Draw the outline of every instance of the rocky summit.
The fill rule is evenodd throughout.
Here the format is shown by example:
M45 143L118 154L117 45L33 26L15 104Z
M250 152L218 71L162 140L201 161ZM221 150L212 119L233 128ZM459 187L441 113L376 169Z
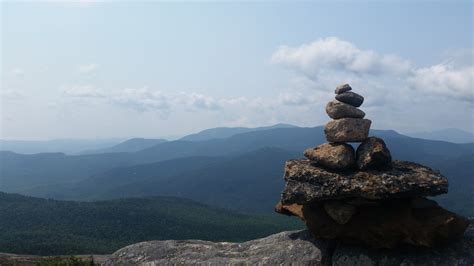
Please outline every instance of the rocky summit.
M416 196L434 196L448 192L448 182L446 178L430 168L412 162L402 161L393 161L389 169L369 169L362 171L357 170L337 171L314 165L310 160L291 160L286 162L284 177L286 184L280 200L285 204L291 204L293 203L304 204L330 199L353 198L359 198L371 200L377 200L399 198L404 198Z
M207 265L294 265L329 265L330 255L329 243L325 243L314 239L308 231L293 231L291 232L284 232L264 238L241 243L219 242L214 242L198 240L180 240L152 241L139 243L125 247L115 252L103 265Z
M448 180L440 172L416 163L404 161L393 161L389 148L381 138L369 136L371 121L365 118L365 113L357 108L363 103L364 98L353 91L349 84L337 86L335 99L326 105L326 112L332 120L326 124L325 132L327 143L305 150L304 155L309 159L291 160L286 162L284 175L285 185L281 198L275 209L278 213L296 216L303 220L315 238L331 240L358 245L362 244L377 248L392 248L406 244L415 246L430 247L450 243L462 237L469 224L467 219L444 209L435 202L425 197L448 193ZM346 142L361 142L356 150Z
M470 266L474 264L474 227L463 236L449 245L431 248L409 246L393 249L372 248L356 244L337 243L333 240L316 240L309 230L283 232L263 238L242 243L214 242L195 240L174 240L142 242L125 247L110 255L102 265L235 265L304 265L325 266L380 265L389 266L412 265L463 265ZM7 265L36 265L34 264L12 263ZM0 264L2 265L2 254L0 254Z

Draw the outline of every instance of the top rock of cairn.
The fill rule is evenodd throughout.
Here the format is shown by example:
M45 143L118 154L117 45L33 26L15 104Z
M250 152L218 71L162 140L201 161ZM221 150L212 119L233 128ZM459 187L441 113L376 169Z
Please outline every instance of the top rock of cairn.
M427 167L410 162L392 161L392 156L384 141L380 138L369 136L371 121L365 118L365 113L357 108L365 101L361 95L354 93L348 83L335 88L336 99L327 103L326 112L333 120L327 123L324 130L328 142L306 150L303 154L310 160L289 160L285 166L285 186L280 202L276 207L276 211L283 214L299 216L317 239L334 239L350 242L361 242L371 246L390 248L403 243L413 245L430 247L462 236L469 223L467 219L443 209L434 202L423 197L447 193L448 187L448 180L438 172ZM346 142L361 142L356 150Z

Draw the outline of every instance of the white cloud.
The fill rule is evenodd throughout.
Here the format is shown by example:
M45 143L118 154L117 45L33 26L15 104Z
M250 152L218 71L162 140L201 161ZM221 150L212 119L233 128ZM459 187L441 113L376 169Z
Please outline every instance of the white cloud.
M24 76L24 72L25 73L23 69L19 68L13 68L10 72L11 74L15 76L20 77Z
M192 92L191 93L185 92L181 92L176 94L170 94L169 96L175 105L183 106L190 110L196 109L207 110L216 110L221 108L223 102L220 102L221 99L217 99L213 97L206 95L201 94Z
M361 50L353 44L335 37L329 37L296 47L282 46L272 55L271 62L280 64L297 69L312 79L317 80L320 75L326 75L330 72L347 72L355 74L382 75L386 74L390 75L395 74L401 74L410 71L411 67L410 62L395 55L387 55L379 54L371 50Z
M281 92L278 96L277 101L279 104L293 106L300 106L314 103L316 101L309 95L303 95L302 93L298 92Z
M93 103L132 116L137 114L128 110L140 111L139 117L152 117L157 120L168 118L167 123L175 119L189 119L189 126L198 125L203 128L205 122L209 126L258 126L279 123L288 123L306 126L322 125L329 120L324 111L325 104L334 97L334 88L341 83L347 83L366 98L362 108L373 122L373 128L379 128L416 131L418 129L441 127L440 120L448 127L465 127L465 119L472 119L465 108L472 108L473 96L473 71L472 60L466 60L466 56L454 56L444 63L420 68L400 57L357 48L354 44L335 38L325 38L309 44L296 47L282 47L273 54L271 61L296 70L297 75L288 82L285 90L274 93L276 97L248 97L244 96L232 97L217 97L191 91L177 92L163 91L149 88L133 89L101 89L91 85L63 87L64 95L90 103L90 99L95 99Z
M75 85L73 86L63 86L61 89L64 95L75 98L101 98L107 103L139 111L164 111L173 108L179 108L190 111L197 110L216 110L222 108L222 104L231 103L236 99L217 99L213 97L193 92L165 93L158 90L153 90L145 87L138 89L106 90L101 89L91 85Z
M453 64L439 64L429 67L416 69L413 75L408 80L410 86L414 89L430 93L434 93L449 97L454 97L458 99L473 102L474 100L474 67L472 66L457 67Z
M104 97L107 95L106 94L103 90L92 85L73 85L71 86L63 86L61 87L61 91L66 95L71 97L92 98L99 98Z
M296 47L282 46L272 55L271 62L291 68L311 80L315 89L326 90L342 83L348 83L358 86L362 91L373 97L369 102L374 106L379 105L385 101L387 95L400 98L406 98L407 93L413 96L418 93L427 93L431 95L439 95L451 98L470 102L474 101L474 91L473 82L474 78L473 55L472 49L454 53L446 63L423 67L416 67L407 60L395 55L381 54L371 50L363 50L351 43L335 37L329 37ZM395 86L396 90L392 91Z
M27 96L24 92L16 90L8 89L4 89L0 90L0 99L3 100L21 100L27 97Z
M91 74L97 71L99 67L97 64L93 63L89 64L83 65L80 65L78 68L79 73L84 74Z
M169 97L160 91L153 91L146 88L140 89L128 89L122 90L116 93L112 93L108 95L108 98L111 103L121 106L139 111L158 111L162 112L168 110L170 107Z

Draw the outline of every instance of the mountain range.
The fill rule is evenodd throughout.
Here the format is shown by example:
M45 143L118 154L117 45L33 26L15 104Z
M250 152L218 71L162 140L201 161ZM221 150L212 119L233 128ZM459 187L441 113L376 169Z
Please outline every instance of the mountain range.
M11 151L17 153L28 154L45 153L49 152L52 153L59 152L57 153L74 154L79 153L85 150L107 148L118 144L124 140L122 139L69 139L39 140L12 140L0 139L0 151Z
M168 141L164 139L153 139L137 138L133 138L117 144L111 147L107 147L107 148L87 150L80 152L80 154L94 154L106 153L129 152L134 152Z
M304 149L325 142L323 127L303 128L287 126L261 129L243 133L237 133L225 138L209 139L202 137L192 136L200 140L179 140L162 142L138 151L77 155L68 155L57 153L26 155L7 152L0 152L1 168L0 190L41 197L74 200L93 200L145 196L172 196L188 198L207 204L244 211L261 212L270 212L278 198L283 186L282 172L284 163L288 159L301 157ZM380 136L385 140L394 158L419 162L439 170L450 179L450 193L441 199L442 203L456 203L456 210L473 215L473 207L469 200L473 195L474 187L472 178L474 171L474 143L460 144L407 137L390 130L372 130L371 135ZM209 131L204 131L204 136L209 136ZM228 129L225 134L230 134Z

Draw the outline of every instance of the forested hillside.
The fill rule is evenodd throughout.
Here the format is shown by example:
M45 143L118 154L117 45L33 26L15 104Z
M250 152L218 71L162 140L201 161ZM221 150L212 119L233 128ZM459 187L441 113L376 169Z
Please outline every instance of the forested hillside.
M182 239L198 239L218 241L240 241L249 240L285 230L302 228L302 224L294 219L275 215L249 215L208 206L184 199L169 197L135 198L106 201L86 202L58 201L27 197L14 194L0 193L0 252L27 254L56 255L63 254L104 254L113 252L119 248L129 244L147 240Z

